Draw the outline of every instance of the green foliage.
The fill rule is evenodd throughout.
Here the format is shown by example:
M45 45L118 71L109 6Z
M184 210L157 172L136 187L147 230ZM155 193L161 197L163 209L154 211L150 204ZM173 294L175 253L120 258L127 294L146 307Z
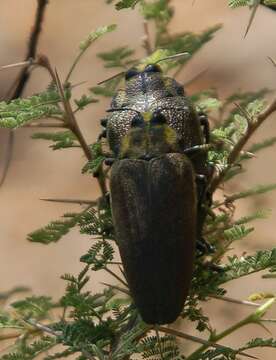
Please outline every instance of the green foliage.
M96 30L89 33L85 40L84 40L80 43L79 47L82 52L87 50L90 45L102 36L107 33L114 31L116 28L117 27L115 23L111 25L98 27Z
M221 28L221 25L217 25L205 30L201 33L197 34L190 32L185 32L178 34L173 35L169 35L164 34L157 39L157 46L164 48L170 51L171 54L175 54L184 52L188 52L191 56L187 59L180 59L176 62L171 62L171 67L176 66L180 64L184 64L204 46L208 42L213 38L215 33Z
M276 184L270 184L268 185L259 185L247 190L239 192L240 193L235 193L227 197L226 200L227 203L233 202L239 199L248 198L246 197L263 194L267 192L269 192L276 189Z
M115 95L116 91L116 89L121 80L120 78L116 78L118 79L109 80L107 85L107 83L106 83L100 86L95 86L90 88L90 91L94 94L100 96L108 97L112 97ZM113 85L110 85L111 84Z
M12 296L16 294L18 294L30 291L30 288L23 286L16 286L10 290L3 292L0 293L0 303L3 302L4 302L10 298Z
M62 278L67 281L66 293L61 299L61 305L65 307L65 308L69 307L72 309L70 313L69 317L73 319L80 319L78 320L86 319L91 316L94 320L94 317L101 319L103 314L107 312L106 303L114 296L112 290L105 290L101 293L92 295L89 291L85 291L84 288L87 284L89 280L87 273L89 269L89 266L86 266L80 273L77 277L67 274L63 275ZM59 325L62 326L62 323Z
M245 226L243 225L234 225L233 227L224 231L224 238L232 242L238 240L239 240L245 237L255 229L253 228L245 228Z
M228 5L233 8L244 6L251 6L255 0L228 0Z
M244 346L238 350L241 351L242 351L254 348L261 347L271 347L275 348L276 346L276 342L273 338L265 339L260 338L257 338L253 339Z
M91 268L96 271L107 267L108 262L113 260L114 249L113 248L106 240L101 240L99 241L98 241L89 249L87 254L83 255L80 260L80 261L90 265L91 263L92 267Z
M92 159L88 161L82 169L82 173L88 173L93 175L98 172L99 169L106 157L105 156L103 153L101 144L102 143L98 142L96 143L95 143L90 146L92 157Z
M83 94L80 99L75 99L74 101L77 106L77 109L75 111L79 110L83 110L84 108L90 104L95 103L99 102L97 101L99 100L95 99L90 95Z
M59 106L60 99L59 94L54 90L50 90L30 97L25 99L19 99L13 100L9 103L3 102L5 101L0 102L0 127L5 128L9 128L14 129L24 125L35 120L56 116L58 117L62 115L62 112Z
M142 0L122 0L117 2L116 1L115 8L118 10L120 10L128 8L134 8L136 4L140 1ZM114 0L107 0L108 3L110 3Z
M272 137L267 139L259 143L256 143L251 146L248 151L251 153L257 153L259 151L272 146L276 143L276 137Z
M80 218L85 212L77 213L68 213L63 215L64 220L58 220L50 222L48 225L29 234L28 235L27 239L32 242L37 242L43 244L47 244L58 241L65 235L74 227L76 226Z
M42 336L42 337L28 344L24 341L20 341L20 342L16 347L16 351L10 353L2 356L0 358L2 360L28 360L35 359L39 354L47 352L51 348L56 345L56 339L52 337L46 336Z
M148 336L142 340L140 345L142 352L143 350L142 357L144 359L154 359L158 358L162 355L164 359L175 359L180 358L180 351L177 344L175 337L167 335L159 338L156 336Z
M84 234L92 235L96 235L101 237L104 239L113 239L114 237L113 230L113 226L110 208L105 208L100 211L96 211L93 207L87 211L83 213L78 219L78 224L80 227L80 232Z
M34 296L30 297L25 298L27 299L17 301L13 303L12 304L13 308L16 309L17 313L24 318L33 318L40 319L46 317L50 309L52 309L54 306L50 297L41 296L37 297L38 296Z
M68 131L58 132L53 133L53 132L49 133L49 132L45 133L45 132L34 133L32 136L33 139L38 139L49 140L54 142L54 144L50 146L53 150L57 150L61 149L74 147L77 146L76 140L77 140L75 135L69 130Z
M264 219L268 218L271 212L272 211L265 209L267 210L260 209L262 210L258 210L254 213L247 216L244 216L237 220L235 222L236 225L240 225L245 224L252 221L260 219Z
M135 62L135 60L131 60L130 57L134 54L134 50L130 48L127 46L122 46L124 47L119 47L112 50L108 52L102 52L97 54L97 56L105 62L105 67L108 68L116 68L116 67L125 69Z
M150 20L154 21L157 32L155 42L156 47L160 47L161 45L160 41L160 37L167 33L167 27L169 23L173 16L173 8L169 5L170 1L168 0L163 0L147 1L143 0L141 3L141 11L143 16L146 20Z
M228 257L228 263L226 266L226 270L224 276L223 282L232 280L246 276L250 274L264 270L269 270L270 272L274 272L276 268L276 248L270 250L257 251L254 255L249 255L245 257L243 256L239 258L235 255L231 257Z

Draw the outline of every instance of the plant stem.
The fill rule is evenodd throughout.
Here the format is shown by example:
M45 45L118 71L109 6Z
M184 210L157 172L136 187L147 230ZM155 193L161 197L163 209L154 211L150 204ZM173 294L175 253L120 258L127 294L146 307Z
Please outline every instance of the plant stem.
M128 287L128 284L115 273L111 270L108 268L106 267L103 269L114 277L125 286Z
M49 0L37 0L37 7L34 24L31 30L30 36L25 57L27 63L24 67L19 73L15 80L10 87L5 95L1 100L9 101L20 97L29 79L30 75L29 69L32 64L31 58L35 58L36 54L39 38L41 32L45 11ZM6 179L12 158L12 155L14 143L14 131L9 129L8 136L8 140L6 154L4 157L4 164L2 173L0 181L0 187L2 186Z
M56 85L60 93L66 115L66 119L64 119L66 123L70 130L74 133L78 140L83 150L86 157L89 161L93 160L91 151L88 145L85 140L83 135L79 127L69 101L66 99L61 82L58 75L56 71L54 71L52 67L48 58L44 55L40 55L37 59L37 63L47 69L52 78L53 81ZM103 172L103 168L100 166L98 171L98 175L97 179L103 196L107 195L107 189Z
M209 340L211 343L216 342L229 335L238 329L246 325L251 324L258 323L269 308L274 304L275 300L276 299L271 299L259 307L258 308L255 312L251 314L242 320L231 326L225 330L220 333L216 335L211 336ZM201 354L211 345L203 345L199 348L189 356L188 356L186 360L196 360L200 359Z
M224 301L231 302L237 304L246 305L254 307L258 307L261 306L260 304L249 301L236 299L226 296L212 295L211 295L208 297Z
M81 205L83 204L87 204L92 206L96 206L98 202L96 201L91 200L73 199L64 199L44 198L39 199L43 201L53 202L64 203L77 204Z
M100 283L111 288L119 291L129 296L130 296L130 292L127 290L123 288L116 285L109 284L105 282L102 282Z
M52 123L33 123L31 124L27 124L21 127L24 128L46 128L50 127L55 128L66 128L68 127L64 124Z
M229 170L238 158L243 148L254 133L271 114L276 111L276 98L263 112L258 115L254 121L248 122L248 127L245 133L239 140L233 148L227 159L227 166L225 170L221 172L218 176L214 178L210 185L210 191L213 193L222 181L223 181L224 177Z
M230 348L226 346L220 345L216 343L206 340L187 334L173 329L160 326L155 327L160 331L177 337L183 338L190 341L202 344L208 347L212 347L220 349L224 349L229 350ZM255 358L254 356L249 355L245 353L240 353L240 354L248 357Z
M83 49L83 50L79 52L79 53L76 57L71 67L72 68L70 68L65 80L65 84L68 83L69 80L74 70L80 59L83 55L86 50L87 49Z
M48 0L37 0L37 6L34 24L32 27L27 48L26 54L24 60L27 62L8 91L4 98L4 100L8 101L20 97L26 85L30 75L29 69L32 64L30 60L36 56L37 48L40 34L42 29L42 25L47 4L48 4Z

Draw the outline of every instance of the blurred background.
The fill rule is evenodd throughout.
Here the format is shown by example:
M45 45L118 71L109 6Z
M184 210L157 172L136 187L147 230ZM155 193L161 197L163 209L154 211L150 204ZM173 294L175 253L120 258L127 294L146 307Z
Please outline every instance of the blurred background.
M56 299L63 294L65 283L59 277L65 273L77 273L80 269L79 257L91 246L91 240L74 230L58 243L47 246L30 243L25 239L27 234L68 212L78 211L80 206L43 202L40 198L66 198L95 199L100 194L96 180L88 175L81 175L81 169L86 160L79 149L72 149L53 152L44 141L30 139L32 129L20 129L16 131L11 164L5 183L0 189L0 239L1 243L0 262L0 291L6 291L17 285L29 286L36 295L48 294ZM184 83L206 68L207 72L186 89L188 93L212 87L217 89L222 98L238 90L252 91L266 87L275 90L276 70L268 60L267 56L276 57L275 36L276 13L263 7L259 8L251 29L245 39L244 35L249 17L249 9L230 10L226 1L218 0L193 1L171 0L176 12L170 27L171 33L189 31L200 32L209 27L219 23L224 25L212 40L200 50L176 79ZM76 98L88 88L115 73L114 69L105 70L96 54L101 51L108 51L118 46L128 45L136 50L137 57L145 55L140 43L144 34L142 18L138 10L115 11L113 6L107 6L104 0L49 0L38 51L47 55L63 79L77 53L79 44L89 32L99 26L114 23L120 24L116 32L105 36L91 47L74 73L72 82L88 81L74 90ZM2 0L0 7L0 66L24 60L28 36L32 25L36 7L36 0ZM275 246L276 193L272 193L268 196L259 196L250 201L239 202L238 216L256 208L272 208L271 218L253 224L257 230L236 246L236 254ZM233 189L244 189L254 185L276 182L276 151L271 148L261 152L257 158L246 163L248 171L232 184ZM103 100L79 114L79 124L88 143L95 141L100 131L99 119L104 116L110 100ZM252 309L237 305L213 300L206 311L210 314L216 314L214 325L220 329L237 321ZM257 290L275 292L275 280L262 281L262 290L258 285L259 275L231 283L228 296L244 299ZM23 95L27 96L45 89L49 82L48 73L36 68ZM263 328L244 328L234 336L227 337L222 343L237 346L252 337L265 336ZM253 143L276 134L275 114L261 128L253 139ZM3 96L17 74L17 68L0 72L0 96ZM0 129L0 171L2 171L7 150L8 132ZM107 280L106 274L98 273L92 278L91 289L97 291L100 286L98 282ZM265 349L253 354L263 359L271 359L275 353ZM275 337L276 330L275 326L270 328ZM185 347L193 347L191 343L185 343Z

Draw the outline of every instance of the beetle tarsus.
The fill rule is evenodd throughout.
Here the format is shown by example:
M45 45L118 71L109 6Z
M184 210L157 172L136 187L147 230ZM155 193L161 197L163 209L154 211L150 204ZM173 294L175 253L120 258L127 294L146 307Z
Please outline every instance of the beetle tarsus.
M106 158L104 161L105 165L110 166L112 166L115 161L115 158Z
M106 118L104 118L100 120L100 123L102 127L106 128L107 127L108 119Z
M200 122L200 124L203 128L203 131L205 139L205 143L208 144L209 144L210 140L210 127L208 118L207 114L203 112L199 112L198 114Z
M106 138L107 136L107 131L105 128L100 134L98 137L98 141L100 141L102 138Z
M206 255L210 255L214 253L215 251L215 247L210 244L202 237L201 238L197 240L196 244L197 252L198 250L198 255L196 256L200 257Z

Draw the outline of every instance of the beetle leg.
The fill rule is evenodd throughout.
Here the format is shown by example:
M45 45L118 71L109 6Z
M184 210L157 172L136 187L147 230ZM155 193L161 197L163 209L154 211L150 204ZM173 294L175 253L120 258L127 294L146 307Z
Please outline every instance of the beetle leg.
M105 165L110 166L115 162L115 158L106 158L104 161Z
M192 155L198 152L207 151L211 148L211 145L209 144L200 144L202 145L197 145L184 149L184 154L191 155Z
M206 190L207 182L207 176L203 174L196 174L196 178L197 188L201 191L198 191L198 203L200 204L204 201L206 193L205 188Z
M207 268L218 273L222 273L225 272L225 268L221 265L219 265L212 263L207 263L205 264Z
M98 137L98 141L99 141L103 138L106 138L107 136L107 132L105 128L100 134Z
M100 123L102 127L106 128L107 127L108 119L109 118L104 118L100 120Z
M209 144L210 138L210 128L207 114L203 112L199 112L198 115L200 121L200 125L203 127L203 131L205 139L205 143L208 144Z
M199 257L207 254L211 254L215 251L214 247L207 242L202 236L202 231L203 227L206 217L209 212L209 208L212 203L212 197L210 193L206 190L208 183L209 176L201 174L196 174L196 178L198 193L197 210L198 208L197 225L197 238L196 247L198 251L198 255Z
M104 164L108 166L110 166L115 162L115 158L107 158L104 160ZM93 176L93 177L97 178L99 177L99 173L98 171L94 171Z
M202 237L199 239L197 239L196 243L196 247L198 251L197 257L200 257L204 255L213 254L215 251L215 247L210 244Z

